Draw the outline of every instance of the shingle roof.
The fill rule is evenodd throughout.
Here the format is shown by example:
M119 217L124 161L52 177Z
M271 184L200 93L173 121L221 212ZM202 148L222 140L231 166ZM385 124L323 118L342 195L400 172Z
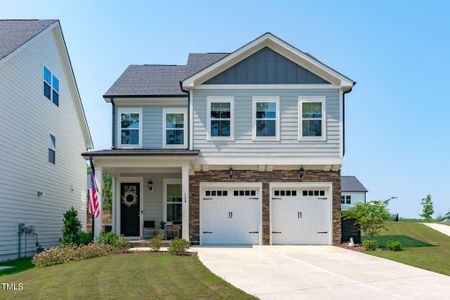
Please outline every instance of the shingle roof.
M4 58L38 34L59 20L17 20L0 20L0 60Z
M369 192L355 176L341 176L341 191L344 192Z
M187 96L181 89L179 82L216 62L227 55L229 53L190 53L186 65L130 65L122 74L104 95L104 97L125 96Z

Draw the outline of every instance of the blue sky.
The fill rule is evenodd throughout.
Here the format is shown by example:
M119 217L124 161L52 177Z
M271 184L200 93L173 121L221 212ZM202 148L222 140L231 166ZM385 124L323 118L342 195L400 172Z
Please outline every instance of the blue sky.
M342 175L357 175L369 190L368 199L372 200L398 196L390 205L391 212L398 212L405 217L417 217L420 212L420 199L427 194L433 195L436 212L443 214L450 210L450 196L446 186L450 184L450 100L447 82L450 78L450 1L407 1L292 1L41 1L15 1L1 3L0 18L57 18L61 21L96 148L111 148L111 108L101 99L103 94L129 64L157 63L174 64L185 64L188 52L231 52L268 30L357 81L354 91L346 97L346 154Z

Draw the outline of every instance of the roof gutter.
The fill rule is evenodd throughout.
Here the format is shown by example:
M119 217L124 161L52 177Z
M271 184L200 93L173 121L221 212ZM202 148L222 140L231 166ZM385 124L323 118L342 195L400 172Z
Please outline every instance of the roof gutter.
M356 84L358 82L353 82L353 87L348 90L343 92L343 111L343 145L343 156L345 156L345 95L351 92L353 88Z
M187 130L187 146L186 150L189 150L191 146L190 143L190 130L191 126L190 121L190 103L191 99L190 95L190 91L184 89L183 86L183 82L181 81L179 81L180 88L183 92L187 94L188 99L187 108L187 125L188 123Z

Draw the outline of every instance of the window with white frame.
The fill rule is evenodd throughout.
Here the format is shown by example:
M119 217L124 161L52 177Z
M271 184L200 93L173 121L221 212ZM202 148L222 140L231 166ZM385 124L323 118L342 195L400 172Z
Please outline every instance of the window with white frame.
M299 138L302 140L325 140L325 125L326 120L325 109L325 97L299 97Z
M119 147L141 147L142 145L141 140L142 142L142 109L136 108L119 108L118 112L119 136Z
M185 148L187 144L186 137L186 115L187 117L186 109L182 108L167 108L163 110L163 146L166 148Z
M48 136L48 161L53 164L56 164L56 138L54 135L50 134Z
M233 117L234 111L234 101L233 97L208 97L208 135L210 139L219 140L229 140L233 139L234 133L234 123Z
M44 80L43 84L44 90L44 96L48 98L50 100L57 106L59 106L59 80L45 65L44 68Z
M279 97L265 97L253 97L253 135L254 139L261 140L278 140L279 136Z
M174 224L181 224L182 220L182 184L172 184L170 183L166 185L166 194L167 192L166 199L166 222L170 222Z

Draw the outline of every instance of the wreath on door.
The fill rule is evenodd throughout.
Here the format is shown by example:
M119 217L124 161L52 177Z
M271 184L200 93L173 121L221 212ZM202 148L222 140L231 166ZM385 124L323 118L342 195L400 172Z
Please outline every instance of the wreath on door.
M122 203L128 207L130 207L137 204L137 193L133 191L128 191L124 193L122 197Z

